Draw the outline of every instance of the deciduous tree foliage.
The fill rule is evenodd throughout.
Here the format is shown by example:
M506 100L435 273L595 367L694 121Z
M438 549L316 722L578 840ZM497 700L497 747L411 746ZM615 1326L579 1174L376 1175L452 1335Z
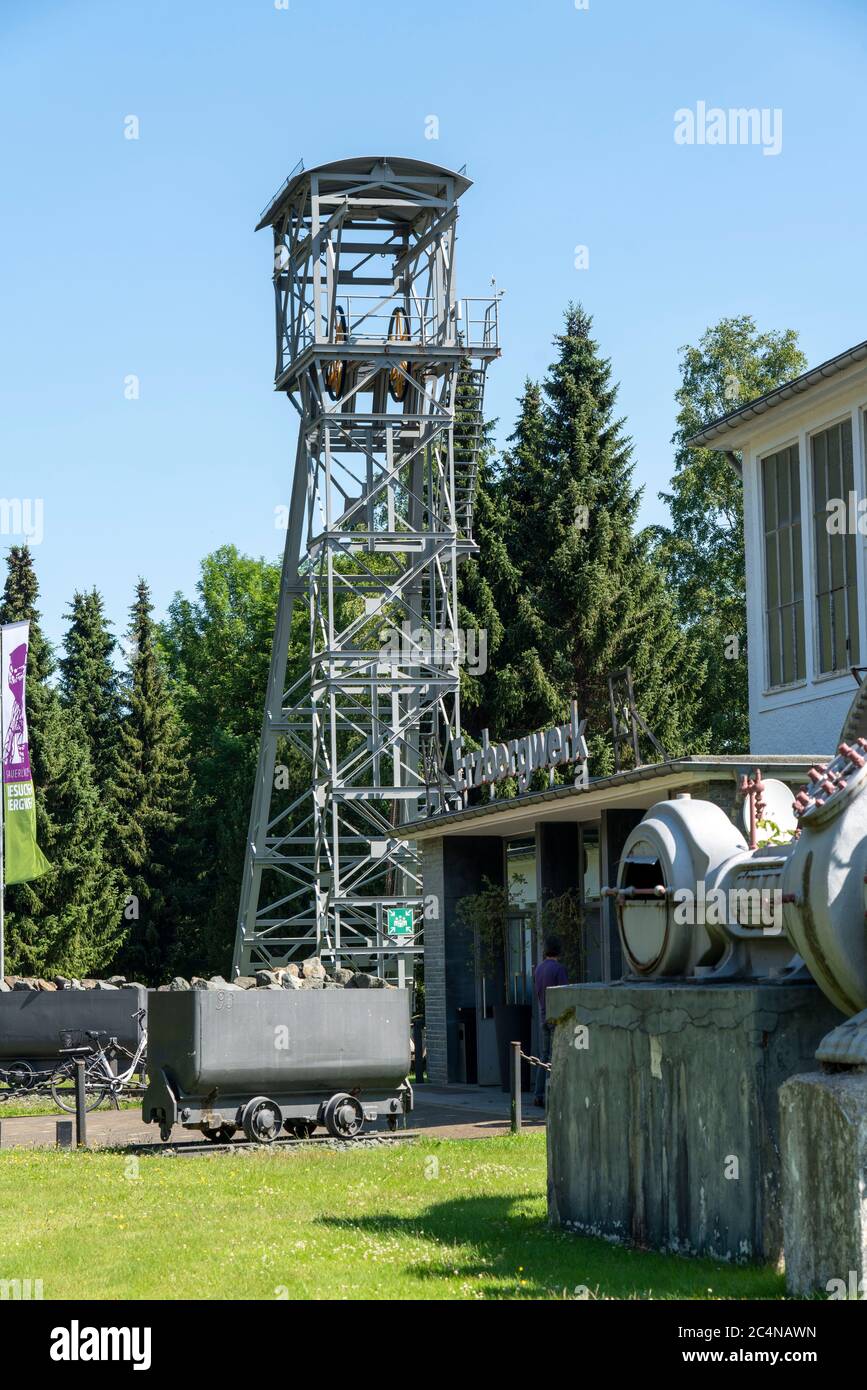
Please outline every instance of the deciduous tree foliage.
M686 440L708 423L803 373L807 365L794 330L760 332L751 314L725 318L706 330L697 345L682 348L677 424L672 441L675 447L675 469L670 492L659 494L671 509L671 526L654 528L656 555L668 577L682 623L698 645L706 672L698 696L697 722L709 732L709 745L715 753L748 751L749 747L742 483L738 471L722 451L689 448Z
M223 546L203 560L195 600L177 594L170 607L162 639L188 742L190 766L190 811L180 833L185 927L176 963L178 969L228 972L238 911L246 839L279 589L280 565L240 554L234 546ZM282 747L278 759L287 770L284 780L287 800L310 783L310 765L298 754ZM286 685L306 667L307 631L301 605L296 605Z

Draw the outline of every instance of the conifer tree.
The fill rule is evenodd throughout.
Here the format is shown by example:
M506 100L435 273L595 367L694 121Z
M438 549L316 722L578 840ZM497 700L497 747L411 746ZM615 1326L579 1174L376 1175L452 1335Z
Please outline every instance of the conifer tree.
M125 938L119 961L127 974L150 982L161 981L174 946L177 923L177 898L174 888L177 854L177 832L187 802L185 746L160 652L148 585L140 578L130 612L128 676L122 694L124 705L112 771L113 851L124 884L125 904L123 923Z
M500 594L498 611L509 616L492 687L492 706L501 714L499 737L509 737L563 718L573 695L587 717L594 772L608 771L611 761L607 674L628 665L632 668L637 702L645 719L668 752L696 746L693 707L701 673L665 590L662 572L654 565L646 536L634 530L641 491L633 485L632 445L615 413L617 389L591 335L591 320L580 306L569 306L563 331L555 340L558 353L540 392L530 382L525 389L519 420L504 461L501 491L506 519L505 545L516 574L507 576L514 595Z
M101 789L106 789L112 775L114 749L118 734L120 707L118 676L112 661L116 640L108 628L101 595L94 589L86 593L76 592L73 597L68 629L64 641L64 654L59 663L60 676L59 687L64 705L76 713L87 738L95 779Z
M38 585L29 548L11 547L0 613L1 622L30 621L26 695L31 757L36 792L37 840L52 867L44 876L7 889L7 959L10 972L43 975L58 973L80 977L104 970L113 958L119 935L120 900L118 883L107 853L107 815L93 776L87 740L75 710L65 708L50 681L54 671L53 654L41 631L37 607Z

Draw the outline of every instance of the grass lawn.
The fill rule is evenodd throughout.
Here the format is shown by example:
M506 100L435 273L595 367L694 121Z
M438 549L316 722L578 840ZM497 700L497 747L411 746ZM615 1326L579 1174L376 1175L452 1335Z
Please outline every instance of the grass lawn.
M27 1116L55 1115L61 1119L70 1115L56 1104L50 1094L24 1094L18 1095L0 1089L0 1119ZM119 1110L141 1109L141 1098L119 1101ZM102 1113L112 1110L111 1101L106 1099L98 1109L87 1113Z
M43 1279L44 1298L343 1299L521 1299L589 1297L774 1298L784 1295L783 1278L767 1268L735 1266L623 1249L602 1240L555 1233L546 1224L544 1134L473 1141L433 1141L352 1152L313 1147L190 1158L78 1152L7 1150L0 1153L0 1279Z

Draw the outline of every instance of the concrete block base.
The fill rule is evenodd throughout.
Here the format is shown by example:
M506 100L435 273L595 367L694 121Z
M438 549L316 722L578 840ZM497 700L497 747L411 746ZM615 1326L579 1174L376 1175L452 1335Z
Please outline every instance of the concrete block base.
M821 1292L837 1298L862 1298L867 1292L867 1071L832 1072L793 1076L780 1090L780 1104L784 1239L787 1287L792 1294L802 1296Z
M783 1244L777 1090L789 1077L812 1066L816 1045L841 1018L813 984L618 983L566 986L548 991L548 1018L555 1022L548 1122L549 1217L553 1224L659 1249L737 1260L781 1261Z

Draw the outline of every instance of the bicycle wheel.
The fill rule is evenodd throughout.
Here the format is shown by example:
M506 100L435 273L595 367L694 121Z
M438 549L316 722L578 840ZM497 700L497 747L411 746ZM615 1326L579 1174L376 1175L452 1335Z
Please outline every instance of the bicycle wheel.
M76 1109L75 1070L62 1063L51 1076L50 1087L52 1098L61 1109L73 1114ZM97 1108L106 1097L109 1088L103 1078L91 1071L85 1073L85 1108L88 1112Z

